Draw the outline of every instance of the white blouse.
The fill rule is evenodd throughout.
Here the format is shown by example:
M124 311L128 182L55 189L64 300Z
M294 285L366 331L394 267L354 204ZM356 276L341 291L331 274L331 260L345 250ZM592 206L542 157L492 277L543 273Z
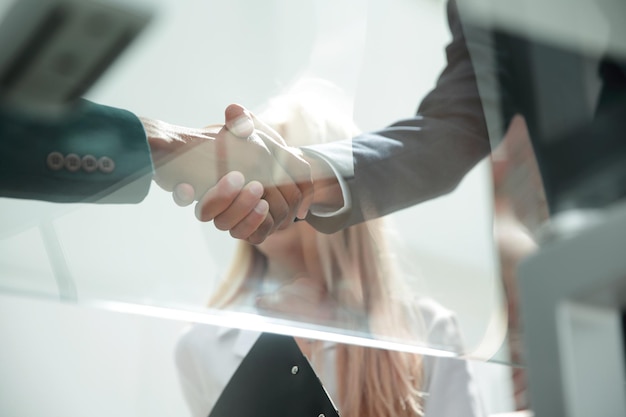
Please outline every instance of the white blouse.
M183 333L176 347L175 358L182 390L193 417L207 417L214 404L243 359L261 333L203 324L195 324L189 326ZM473 381L467 361L460 359L445 357L423 356L424 374L424 389L426 396L424 402L425 417L476 417L485 416L476 383ZM454 314L430 299L420 299L417 304L430 346L443 346L459 352L461 348L461 340ZM324 342L323 349L325 369L315 369L329 394L336 404L337 390L333 365L335 361L335 344L331 342Z

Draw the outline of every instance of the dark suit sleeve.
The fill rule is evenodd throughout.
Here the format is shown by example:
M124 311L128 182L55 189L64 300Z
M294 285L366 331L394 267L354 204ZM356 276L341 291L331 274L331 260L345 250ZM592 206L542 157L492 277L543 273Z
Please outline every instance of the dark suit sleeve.
M43 200L55 202L86 202L133 203L141 201L148 192L151 180L152 166L150 152L143 127L138 118L130 112L81 100L79 105L62 117L48 118L37 117L4 109L0 113L0 196L18 198Z
M332 161L337 161L337 166L349 185L353 207L347 214L329 218L322 218L311 215L306 219L317 229L328 234L365 220L381 216L444 194L453 190L468 171L490 152L489 137L475 75L456 4L453 0L448 5L448 19L453 39L446 49L447 66L440 76L434 89L424 98L415 116L409 119L399 121L382 130L361 135L349 141L310 146L314 151L322 154Z

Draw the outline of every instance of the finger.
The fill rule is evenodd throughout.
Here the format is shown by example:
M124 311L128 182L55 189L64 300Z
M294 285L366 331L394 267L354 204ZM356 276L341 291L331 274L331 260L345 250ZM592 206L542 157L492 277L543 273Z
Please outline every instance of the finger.
M294 183L292 179L284 170L281 166L276 165L273 177L274 182L280 193L287 204L288 211L284 221L276 225L276 229L283 229L292 224L296 216L302 200L302 195L298 186Z
M245 180L242 173L234 171L223 176L214 187L210 188L202 197L197 204L195 210L196 217L201 221L206 222L212 220L230 206L239 194L243 188Z
M295 217L302 219L305 218L313 200L313 191L314 191L310 165L302 156L291 150L273 141L271 137L259 132L259 135L269 150L282 168L289 176L300 192L295 194L292 190L286 190L290 197L286 198L290 207L294 209ZM286 183L286 178L281 178Z
M233 228L252 212L253 213L255 208L261 200L264 190L262 185L257 181L252 181L245 186L227 209L223 211L214 218L214 225L220 230L230 230ZM245 236L246 238L252 231Z
M257 204L254 207L240 222L230 229L231 236L238 239L246 239L246 240L260 228L264 229L266 233L272 226L273 221L269 215L269 204L264 200L259 200Z
M269 208L270 214L273 220L273 226L270 232L271 234L280 227L287 221L292 222L293 218L289 219L288 216L290 212L287 202L279 189L274 187L267 189L264 198L269 204Z
M195 191L192 185L186 183L176 184L172 194L174 201L178 206L185 207L189 205L194 202L195 198Z
M242 106L237 104L230 104L225 110L225 124L227 129L236 136L240 138L246 138L252 134L254 130L254 125L252 117L249 111Z
M274 226L273 218L267 213L263 221L257 228L246 240L251 244L256 245L262 243L270 234ZM267 205L267 209L269 210L269 205Z

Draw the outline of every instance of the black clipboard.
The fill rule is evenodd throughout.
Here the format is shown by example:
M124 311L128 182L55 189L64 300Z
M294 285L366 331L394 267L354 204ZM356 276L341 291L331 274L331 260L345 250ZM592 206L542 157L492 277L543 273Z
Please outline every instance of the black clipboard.
M233 375L208 416L211 417L339 417L339 413L310 364L307 358L303 355L293 337L267 333L262 333Z

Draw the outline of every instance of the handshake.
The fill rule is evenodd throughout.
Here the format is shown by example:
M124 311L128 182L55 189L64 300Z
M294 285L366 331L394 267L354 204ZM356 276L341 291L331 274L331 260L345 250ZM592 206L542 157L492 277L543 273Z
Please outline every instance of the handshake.
M323 161L305 156L299 148L288 146L280 134L241 106L233 104L225 108L225 125L211 125L201 129L193 129L176 126L146 118L141 118L148 140L155 168L154 181L163 189L173 194L174 201L182 207L197 201L195 212L198 219L205 222L212 221L219 230L228 230L233 237L257 244L261 242L274 231L285 228L296 220L305 218L312 204L321 204L341 207L343 200L337 180L329 166Z

